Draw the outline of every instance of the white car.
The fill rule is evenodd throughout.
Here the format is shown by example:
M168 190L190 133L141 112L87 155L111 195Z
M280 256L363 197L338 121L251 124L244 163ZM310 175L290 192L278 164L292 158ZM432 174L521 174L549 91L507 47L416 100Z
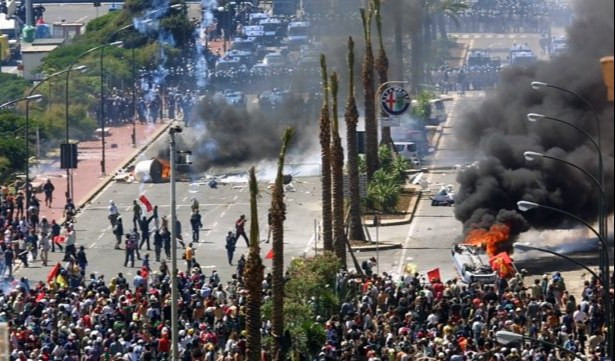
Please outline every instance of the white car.
M494 284L497 278L497 274L492 268L489 263L489 258L482 248L476 246L461 244L456 244L451 251L452 256L455 267L462 281L468 284L474 283L487 284Z
M443 186L431 199L431 206L452 206L455 202L454 197L454 193L451 186Z

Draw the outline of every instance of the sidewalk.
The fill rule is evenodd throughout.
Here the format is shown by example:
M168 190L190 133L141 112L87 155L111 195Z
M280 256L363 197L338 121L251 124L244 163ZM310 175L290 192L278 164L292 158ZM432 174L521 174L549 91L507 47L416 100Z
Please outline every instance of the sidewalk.
M78 168L73 170L73 181L74 187L73 192L77 208L79 208L90 199L92 195L109 182L116 172L128 162L147 145L151 143L164 128L168 125L167 121L154 124L136 124L136 134L137 146L133 149L131 140L132 130L132 123L119 127L108 128L110 133L105 140L106 177L101 176L102 145L100 140L86 141L80 142L78 146ZM60 163L57 159L47 170L37 174L37 180L45 181L48 177L55 186L53 203L51 208L44 205L44 194L37 195L41 203L40 217L46 217L49 221L62 219L63 209L65 202L65 194L67 186L65 170L60 169Z

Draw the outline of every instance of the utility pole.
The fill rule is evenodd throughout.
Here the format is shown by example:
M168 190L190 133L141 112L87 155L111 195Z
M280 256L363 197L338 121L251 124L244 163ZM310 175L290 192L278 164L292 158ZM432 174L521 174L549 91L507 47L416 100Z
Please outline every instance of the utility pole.
M170 160L171 210L171 258L172 262L171 269L171 286L172 292L171 297L172 349L172 361L179 361L178 352L178 306L177 258L177 254L176 201L175 172L176 170L176 149L175 134L183 132L181 126L172 126L169 131L170 139Z

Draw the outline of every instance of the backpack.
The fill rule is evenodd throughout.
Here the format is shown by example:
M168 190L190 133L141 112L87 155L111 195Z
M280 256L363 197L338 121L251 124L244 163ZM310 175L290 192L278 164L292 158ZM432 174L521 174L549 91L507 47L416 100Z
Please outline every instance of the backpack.
M368 260L364 260L361 265L361 267L363 270L367 270L369 269L369 265L367 261Z

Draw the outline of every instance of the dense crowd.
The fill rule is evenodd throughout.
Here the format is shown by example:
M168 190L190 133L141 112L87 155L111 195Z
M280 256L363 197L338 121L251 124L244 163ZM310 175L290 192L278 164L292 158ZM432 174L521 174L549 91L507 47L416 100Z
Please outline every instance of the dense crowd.
M445 361L477 360L514 361L546 361L564 358L566 354L547 344L527 341L512 345L498 345L495 336L497 331L507 330L560 346L572 352L588 355L592 361L603 355L605 320L600 282L596 279L586 280L581 295L571 295L562 276L557 272L526 284L521 273L510 279L499 279L494 285L462 284L455 279L442 282L435 277L428 281L418 273L396 279L385 273L381 275L372 274L375 260L371 259L364 267L367 277L344 271L339 272L334 286L341 306L327 319L316 312L313 322L324 327L326 340L319 352L301 357L306 360L405 360L435 359ZM107 280L104 276L86 272L87 260L83 248L79 246L68 222L62 234L73 239L63 241L66 253L65 259L52 268L45 282L31 283L26 279L14 279L7 270L0 299L0 322L8 322L11 360L166 360L170 358L171 340L170 269L163 258L155 267L145 255L134 277L128 278L121 272ZM244 276L246 260L243 254L236 263L236 271L229 280L221 280L216 270L204 270L195 262L188 243L185 251L186 271L178 273L179 301L179 352L181 360L225 361L246 359L246 291ZM28 212L17 206L10 208L4 198L0 214L3 233L2 251L5 256L14 247L32 252L27 246L38 233L44 243L46 227ZM164 230L169 221L144 217L139 205L135 200L132 215L133 232L150 222ZM198 215L198 201L192 200L192 214L193 242L198 242L198 229L203 226ZM245 237L245 217L241 216L235 225L235 235L230 235L233 248L239 236ZM262 296L265 301L271 298L271 274L266 274L262 286ZM110 222L117 224L122 217L111 201L108 209ZM264 336L272 336L270 322L264 318L260 332ZM132 236L129 231L123 244L127 253ZM272 359L268 349L262 348L262 360ZM147 236L142 234L141 244L132 244L137 249L143 247ZM66 206L69 218L74 210ZM61 227L54 222L50 229Z

